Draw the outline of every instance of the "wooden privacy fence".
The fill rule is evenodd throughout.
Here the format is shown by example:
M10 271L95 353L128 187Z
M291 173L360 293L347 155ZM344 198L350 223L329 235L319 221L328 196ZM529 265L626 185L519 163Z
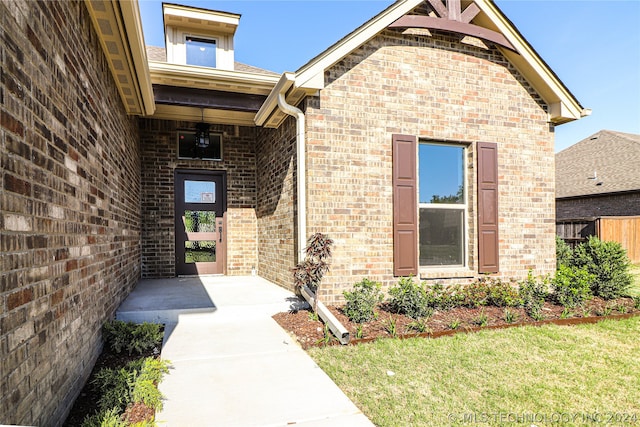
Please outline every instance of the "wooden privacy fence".
M598 237L602 240L619 242L627 251L628 256L633 263L640 263L640 216L634 216L632 217L602 217L597 219L596 226L596 230Z
M606 241L614 241L618 242L626 249L629 259L634 263L640 263L640 216L632 216L628 217L610 217L567 219L556 220L556 234L560 237L573 248L579 244L587 240L588 236L595 235L601 240Z

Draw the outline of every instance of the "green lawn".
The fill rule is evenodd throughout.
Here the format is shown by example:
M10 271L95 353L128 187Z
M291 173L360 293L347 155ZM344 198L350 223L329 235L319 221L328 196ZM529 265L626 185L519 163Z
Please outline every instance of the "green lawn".
M634 281L631 288L629 293L634 296L640 296L640 264L636 264L631 266L631 271L630 271L634 278Z
M318 364L377 426L511 425L640 425L640 317L621 321L604 321L595 325L528 327L468 334L436 339L382 340L370 344L312 349L309 353ZM312 402L313 390L308 390Z

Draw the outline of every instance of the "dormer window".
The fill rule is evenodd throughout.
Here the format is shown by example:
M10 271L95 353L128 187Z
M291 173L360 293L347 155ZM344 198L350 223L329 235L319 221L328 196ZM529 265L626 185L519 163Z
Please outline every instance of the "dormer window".
M215 68L226 70L234 70L234 47L233 38L239 22L240 15L229 13L164 3L163 11L165 26L167 62L171 63Z
M185 41L186 49L186 63L189 65L194 65L216 68L216 40L190 36L187 36Z

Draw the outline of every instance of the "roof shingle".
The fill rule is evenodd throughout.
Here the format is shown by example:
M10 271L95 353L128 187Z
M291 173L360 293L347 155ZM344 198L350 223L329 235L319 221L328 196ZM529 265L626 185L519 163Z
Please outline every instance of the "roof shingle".
M640 191L640 135L624 133L606 130L602 130L556 154L556 198L563 198L632 191Z

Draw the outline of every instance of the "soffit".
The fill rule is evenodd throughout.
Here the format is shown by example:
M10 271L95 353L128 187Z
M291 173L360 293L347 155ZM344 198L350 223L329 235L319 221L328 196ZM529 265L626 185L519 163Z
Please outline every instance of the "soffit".
M85 2L93 23L96 32L127 114L134 115L143 115L152 114L155 108L148 67L138 3L134 1L118 1L89 0Z

